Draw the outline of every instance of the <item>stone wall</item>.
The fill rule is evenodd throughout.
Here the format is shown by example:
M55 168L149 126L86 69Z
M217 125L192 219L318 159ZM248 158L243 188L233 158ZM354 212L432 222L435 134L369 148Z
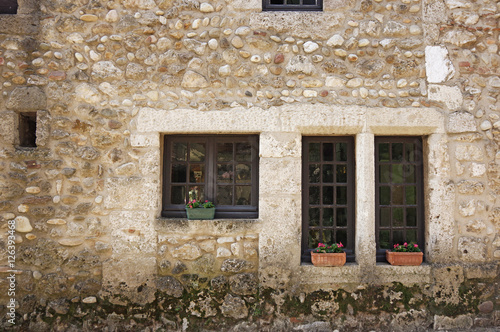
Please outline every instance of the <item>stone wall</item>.
M499 280L500 238L500 98L500 3L490 0L324 0L323 12L262 12L261 1L132 0L19 0L18 15L0 15L0 225L4 231L0 241L0 304L9 303L9 240L15 242L16 328L38 330L83 328L193 330L202 328L224 330L400 329L493 327L500 324ZM191 221L161 218L162 135L181 134L259 134L260 147L258 220ZM356 141L356 261L341 268L318 268L300 263L301 213L301 143L304 135L351 135ZM375 262L374 136L413 135L425 137L426 264L418 267L395 267ZM37 112L36 148L19 147L19 113ZM3 328L8 326L8 306L1 306ZM9 226L16 224L15 234L9 238Z

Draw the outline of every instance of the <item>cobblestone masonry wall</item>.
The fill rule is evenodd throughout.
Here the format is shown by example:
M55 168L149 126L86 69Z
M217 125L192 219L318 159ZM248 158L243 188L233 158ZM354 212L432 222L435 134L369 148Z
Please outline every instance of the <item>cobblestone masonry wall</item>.
M324 12L263 12L260 1L134 0L19 0L18 15L0 15L0 228L0 289L2 328L41 330L122 329L188 330L193 329L299 331L342 329L444 329L499 326L500 192L500 2L491 0L324 0ZM418 268L378 266L374 259L373 229L367 221L374 213L357 200L357 263L336 270L300 265L300 165L301 135L356 135L357 163L373 164L373 134L428 136L426 243L427 264ZM200 221L160 219L162 133L252 133L261 135L259 220ZM19 113L37 111L36 148L19 148ZM9 226L15 220L15 292L16 326L9 324ZM365 177L358 175L358 192L373 192L369 170Z

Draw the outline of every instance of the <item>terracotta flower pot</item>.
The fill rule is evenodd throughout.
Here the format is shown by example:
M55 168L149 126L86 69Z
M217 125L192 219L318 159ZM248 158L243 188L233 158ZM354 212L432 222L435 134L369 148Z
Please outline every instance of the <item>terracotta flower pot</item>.
M311 260L314 266L319 266L323 267L332 266L342 266L345 264L346 260L346 254L345 252L341 253L317 253L311 252Z
M215 212L215 208L186 208L187 218L187 219L192 220L199 220L214 219Z
M386 253L386 258L388 262L392 265L405 266L417 266L421 264L423 260L423 252L394 252L387 250Z

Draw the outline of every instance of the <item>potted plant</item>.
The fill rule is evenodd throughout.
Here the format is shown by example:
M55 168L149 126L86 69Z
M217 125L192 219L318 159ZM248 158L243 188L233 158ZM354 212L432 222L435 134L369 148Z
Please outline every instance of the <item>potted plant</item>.
M409 244L405 242L403 245L395 244L393 250L386 250L386 258L388 262L392 265L411 265L415 266L421 264L423 260L423 254L417 244L411 243Z
M311 252L311 260L314 266L343 266L346 261L346 254L343 250L344 245L340 242L337 244L333 244L329 246L322 243L319 243L317 248Z
M214 219L215 211L215 205L211 202L207 200L205 202L201 202L196 200L191 200L186 206L187 219L192 220L197 220Z

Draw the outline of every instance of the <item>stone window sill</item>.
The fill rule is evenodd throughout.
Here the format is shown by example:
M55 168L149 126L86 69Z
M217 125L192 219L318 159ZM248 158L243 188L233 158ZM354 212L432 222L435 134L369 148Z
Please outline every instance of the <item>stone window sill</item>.
M157 218L155 224L155 229L160 232L181 233L190 233L188 234L199 233L205 235L215 236L233 233L244 233L259 234L261 227L261 219L224 219L202 220L190 220L182 218Z

